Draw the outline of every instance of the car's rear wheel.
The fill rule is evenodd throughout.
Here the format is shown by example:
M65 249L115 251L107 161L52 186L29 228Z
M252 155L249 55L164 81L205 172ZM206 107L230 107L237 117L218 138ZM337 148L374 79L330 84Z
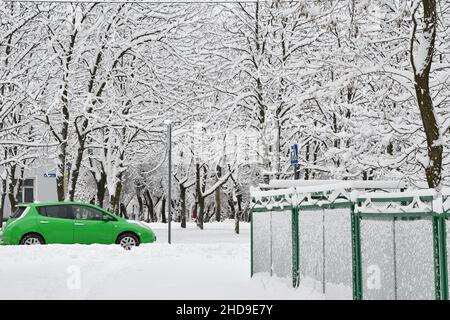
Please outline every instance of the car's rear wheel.
M43 238L40 235L36 234L28 234L23 237L22 238L20 242L21 245L41 245L45 243Z
M118 237L117 242L119 244L126 250L130 250L134 247L137 246L139 246L139 240L137 236L132 233L124 233Z

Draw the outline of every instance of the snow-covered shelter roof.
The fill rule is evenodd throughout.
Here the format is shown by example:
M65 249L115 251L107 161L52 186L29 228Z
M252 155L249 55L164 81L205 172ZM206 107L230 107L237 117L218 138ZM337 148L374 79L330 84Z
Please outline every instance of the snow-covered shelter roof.
M433 215L435 211L442 212L441 206L437 207L437 202L433 201L437 198L437 192L433 189L425 189L423 190L415 190L403 192L393 192L391 193L375 192L360 194L354 197L353 201L357 201L361 204L355 207L355 212L360 213L380 214L381 216L384 214L398 213L405 214L422 214L426 213Z
M271 208L280 204L299 205L322 205L334 203L342 203L350 201L350 195L352 188L352 184L348 182L338 182L340 183L335 183L319 185L313 185L305 187L294 187L278 189L262 190L259 188L251 188L250 191L253 201L255 204Z
M411 190L403 192L391 192L387 193L381 192L373 192L361 194L360 193L357 197L358 200L363 200L367 199L374 200L380 202L384 200L388 201L392 199L412 198L419 197L425 197L434 198L437 196L437 192L433 189L425 189L423 190Z
M389 180L382 181L364 180L366 181L358 180L345 180L347 181L339 180L272 180L267 184L261 184L258 186L262 189L273 189L302 188L307 188L319 186L326 186L337 185L341 186L346 183L346 188L357 189L398 189L402 189L406 188L406 183L402 181L387 181Z
M252 201L256 206L269 208L278 207L283 207L287 205L300 206L327 206L346 205L350 203L359 203L357 211L374 213L381 212L406 212L410 213L437 212L445 212L450 213L450 188L443 188L441 197L435 189L407 189L406 183L399 181L369 181L307 180L271 180L269 184L263 184L256 188L251 188Z
M274 190L262 191L258 188L252 188L251 186L250 191L252 198L252 202L258 207L264 207L268 209L272 209L274 207L284 208L285 206L293 205L292 197L295 193L295 188L282 189Z

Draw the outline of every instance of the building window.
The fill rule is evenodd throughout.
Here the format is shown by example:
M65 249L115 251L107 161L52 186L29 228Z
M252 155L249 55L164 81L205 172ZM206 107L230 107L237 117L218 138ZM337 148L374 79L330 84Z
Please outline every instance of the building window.
M34 193L34 179L26 179L20 182L23 182L21 183L18 195L18 202L21 203L31 203L35 201Z

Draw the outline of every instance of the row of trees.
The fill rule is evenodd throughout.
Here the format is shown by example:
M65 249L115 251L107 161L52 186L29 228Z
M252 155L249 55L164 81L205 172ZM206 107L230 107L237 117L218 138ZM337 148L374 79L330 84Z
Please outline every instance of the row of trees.
M233 218L237 221L248 218L248 187L264 181L264 177L287 178L293 176L288 160L289 146L294 141L301 145L301 178L306 179L404 179L416 184L426 180L428 186L439 189L449 182L450 82L450 3L436 0L304 0L295 2L277 1L225 4L192 4L0 3L0 143L2 174L0 216L7 200L15 207L21 182L28 168L50 162L55 164L58 200L92 201L123 215L132 212L149 221L165 221L167 206L171 205L182 225L193 215L201 229L205 221ZM164 157L167 149L164 133L167 118L174 123L174 175L176 198L170 205L166 203Z

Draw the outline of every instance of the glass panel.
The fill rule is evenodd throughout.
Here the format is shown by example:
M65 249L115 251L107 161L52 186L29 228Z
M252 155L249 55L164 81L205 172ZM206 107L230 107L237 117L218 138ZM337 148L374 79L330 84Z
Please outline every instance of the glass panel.
M256 273L261 272L265 272L270 273L271 267L271 246L270 242L271 220L271 212L252 212L253 236L253 272Z
M44 211L46 216L55 218L72 219L73 219L73 214L71 210L70 211L70 206L64 205L66 206L50 206L43 208L38 208L41 213L43 209Z
M378 220L362 220L361 227L362 255L362 263L364 299L398 299L402 300L411 299L434 299L434 279L432 225L431 220L417 220L411 221L395 220L384 221Z
M300 280L302 284L312 287L321 292L322 292L323 268L324 257L323 255L322 214L322 210L303 210L299 209L299 252Z
M27 187L25 188L24 189L24 202L26 203L30 203L34 202L34 189L32 188Z
M301 281L304 285L309 286L320 292L325 292L326 298L331 299L352 299L352 264L351 229L351 213L350 208L334 209L300 210L299 216L300 260L300 269Z
M393 245L393 222L389 220L361 220L361 242L362 260L363 290L363 298L367 300L395 300L394 280Z
M14 212L14 213L11 214L10 218L19 218L24 212L26 208L27 207L21 207L17 208Z
M47 216L46 209L45 207L37 207L37 212L38 210L39 215L43 216Z
M286 284L292 286L292 261L293 257L292 252L292 213L290 209L285 211L265 212L259 212L253 213L253 269L254 273L262 272L270 274L286 280Z
M272 264L273 272L276 276L292 280L292 217L292 213L290 209L289 211L279 212L272 212Z
M80 220L102 220L103 213L100 211L96 209L90 207L84 206L79 206L73 205L75 206L71 206L75 219Z
M434 277L433 233L431 220L416 220L414 221L396 221L396 228L397 268L397 276L398 298L402 300L410 299L414 300L435 299Z
M352 286L352 254L351 231L351 208L341 208L339 209L324 209L325 217L325 264L326 296L329 299L353 299Z

